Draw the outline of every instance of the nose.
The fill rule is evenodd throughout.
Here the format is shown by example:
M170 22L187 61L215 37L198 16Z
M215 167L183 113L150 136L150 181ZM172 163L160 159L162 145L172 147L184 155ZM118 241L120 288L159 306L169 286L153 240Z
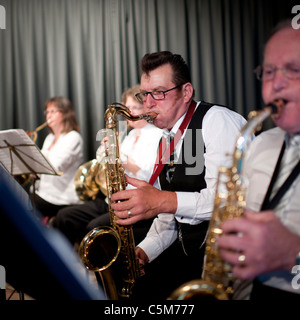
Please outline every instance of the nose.
M46 116L46 121L49 121L49 124L52 120L52 118L50 113L49 112Z
M145 97L144 104L144 106L147 111L149 110L156 105L156 101L152 96L150 93Z
M278 69L275 74L273 81L273 88L276 92L280 91L286 87L288 83L288 80L286 76L284 75L283 70Z

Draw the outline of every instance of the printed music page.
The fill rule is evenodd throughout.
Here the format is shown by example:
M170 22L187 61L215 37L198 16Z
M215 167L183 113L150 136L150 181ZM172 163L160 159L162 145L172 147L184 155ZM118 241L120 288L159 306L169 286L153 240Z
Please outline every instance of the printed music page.
M49 161L45 157L37 146L26 133L23 129L12 129L8 130L0 131L0 162L6 169L11 175L29 174L32 173L44 174L59 175Z

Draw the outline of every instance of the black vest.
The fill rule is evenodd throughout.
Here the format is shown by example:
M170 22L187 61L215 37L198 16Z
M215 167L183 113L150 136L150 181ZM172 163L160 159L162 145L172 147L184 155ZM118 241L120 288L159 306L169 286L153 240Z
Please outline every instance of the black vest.
M186 175L187 168L194 168L196 164L195 163L187 164L185 157L186 152L192 152L192 156L196 159L196 145L197 141L196 136L196 131L202 128L202 121L206 113L213 105L202 101L196 110L191 120L187 129L191 131L192 137L192 141L187 141L187 135L184 137L181 152L179 159L181 159L180 164L174 164L175 170L172 179L170 183L166 180L166 171L162 170L159 176L160 185L162 190L173 191L180 191L193 192L198 191L206 187L206 183L204 179L205 173L205 168L203 165L203 171L196 174L190 175ZM203 163L204 165L204 158L205 146L203 146L202 155L201 153ZM192 145L189 144L192 142Z
M175 170L170 183L166 180L166 172L163 168L159 176L160 185L162 190L172 191L195 192L199 192L201 189L206 188L206 183L204 178L205 174L204 159L205 146L204 143L201 152L203 166L203 170L197 174L187 175L186 173L186 169L195 167L195 163L190 164L186 163L185 154L186 150L193 152L192 156L196 159L197 141L196 137L197 135L197 130L202 129L202 122L206 112L214 105L206 102L202 102L197 108L189 124L188 129L191 130L192 139L188 138L186 134L184 137L180 157L181 160L179 164L175 164ZM199 250L204 242L208 226L208 221L205 221L197 225L192 225L181 223L176 220L178 229L178 238L182 245L184 251L187 255L196 254L197 256ZM204 253L203 249L201 253Z

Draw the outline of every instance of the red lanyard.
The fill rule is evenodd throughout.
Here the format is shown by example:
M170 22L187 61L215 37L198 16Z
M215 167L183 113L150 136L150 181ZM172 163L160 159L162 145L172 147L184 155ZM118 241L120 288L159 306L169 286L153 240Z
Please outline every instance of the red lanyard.
M157 178L161 172L164 166L169 159L173 152L177 144L181 138L191 119L195 110L196 106L196 102L193 100L186 114L184 119L174 137L171 141L169 146L167 150L162 154L165 147L165 140L167 140L163 137L159 146L159 150L153 171L153 173L149 181L149 184L153 185Z

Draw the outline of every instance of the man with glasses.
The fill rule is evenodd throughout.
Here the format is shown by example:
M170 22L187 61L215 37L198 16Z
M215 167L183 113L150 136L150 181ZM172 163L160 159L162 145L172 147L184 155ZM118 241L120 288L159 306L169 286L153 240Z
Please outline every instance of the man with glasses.
M265 48L263 66L256 69L257 77L262 80L262 94L266 105L280 98L284 104L279 116L272 118L277 127L260 134L250 145L245 163L245 179L247 190L247 211L244 217L225 222L223 228L224 235L219 239L218 244L224 259L233 265L233 271L238 278L245 279L254 279L251 300L270 299L299 301L300 295L299 273L300 269L300 181L299 173L300 167L300 36L300 30L294 30L291 26L291 21L279 24L270 38Z
M145 274L136 285L135 299L156 298L166 298L176 287L184 282L201 276L201 272L206 232L213 208L218 167L222 165L231 166L231 158L227 154L232 153L238 133L246 121L243 117L227 108L203 102L197 102L193 100L194 92L188 67L180 55L164 51L145 55L141 62L142 75L141 80L141 90L136 96L139 101L143 102L146 111L156 114L153 124L165 131L159 148L157 161L149 183L127 177L127 182L137 188L133 190L122 191L112 195L112 207L119 218L119 224L128 225L144 219L156 217L146 237L138 246L136 252L141 264L145 266Z

